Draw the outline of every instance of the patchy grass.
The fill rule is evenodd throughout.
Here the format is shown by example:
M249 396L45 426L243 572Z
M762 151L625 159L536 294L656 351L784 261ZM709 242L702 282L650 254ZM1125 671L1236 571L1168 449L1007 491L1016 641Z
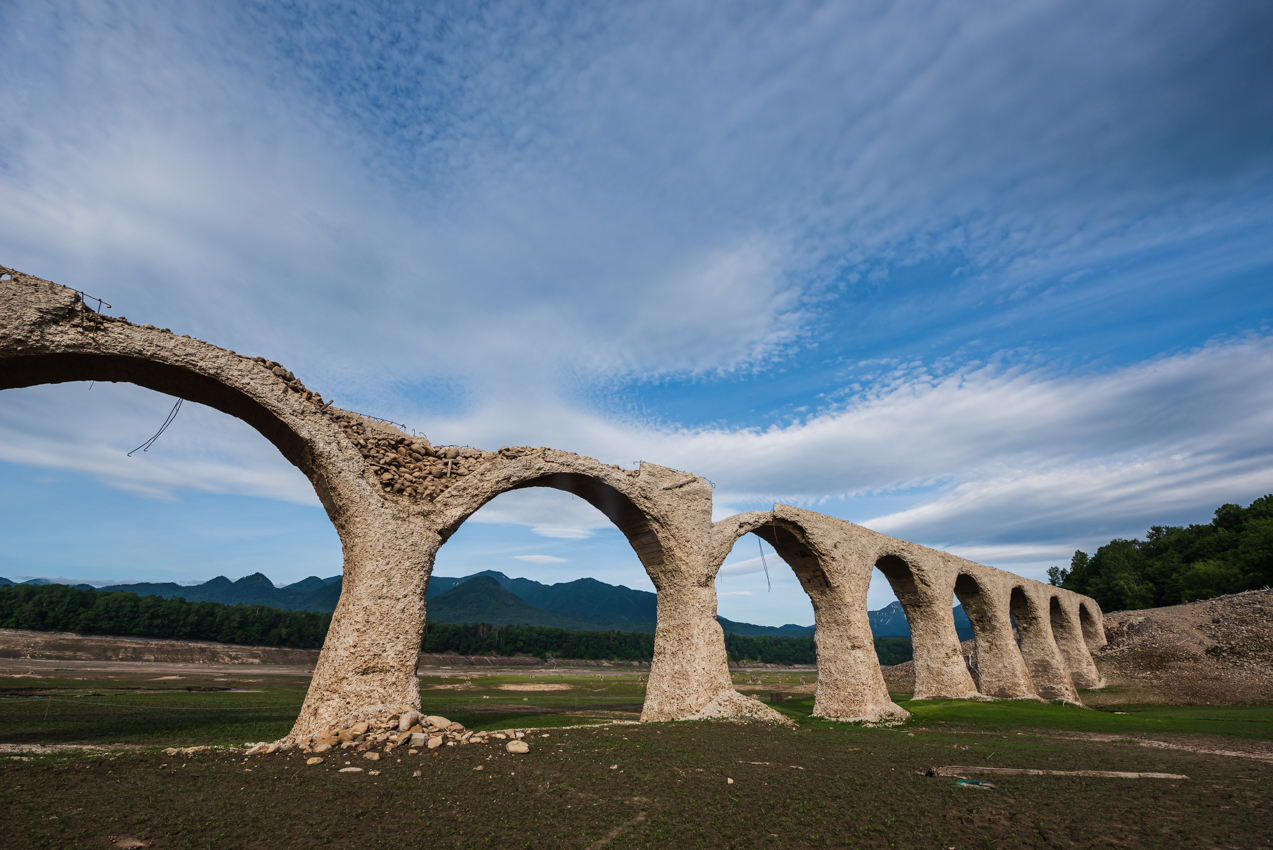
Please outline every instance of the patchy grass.
M780 704L802 726L794 731L756 725L693 722L535 731L528 755L511 755L493 745L469 745L388 757L375 764L346 754L310 767L299 754L252 757L214 751L171 757L152 749L89 755L76 752L0 759L0 815L7 847L110 847L110 837L133 836L156 848L465 847L594 847L707 847L1269 847L1273 809L1273 765L1261 761L1145 748L1130 740L1101 742L1036 734L1029 730L1145 734L1164 740L1197 731L1253 740L1269 710L1156 709L1122 715L1027 703L904 702L917 719L894 728L871 728L811 720L811 698ZM641 687L632 679L536 676L533 682L571 685L570 691L518 692L498 687L533 680L512 676L473 680L474 690L429 689L459 680L425 679L424 706L475 727L522 727L631 714ZM155 682L125 699L98 682L72 684L104 694L98 698L67 696L67 716L43 720L40 694L0 700L0 742L30 741L52 732L69 741L77 728L94 735L129 734L138 742L176 743L144 728L206 697ZM176 725L186 743L214 743L239 730L290 726L274 716L303 697L303 679L234 684L262 693L221 693ZM988 777L1001 791L961 789L953 779L919 775L932 764L1183 773L1185 781L1010 776ZM381 774L336 772L347 762Z

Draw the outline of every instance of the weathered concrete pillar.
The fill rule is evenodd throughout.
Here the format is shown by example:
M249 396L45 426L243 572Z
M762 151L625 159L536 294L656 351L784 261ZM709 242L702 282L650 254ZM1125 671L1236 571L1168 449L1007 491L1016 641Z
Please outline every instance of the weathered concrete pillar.
M1101 678L1093 659L1084 641L1079 624L1075 605L1065 606L1055 595L1049 599L1049 614L1050 628L1075 688L1093 688L1101 686Z
M928 564L926 568L909 562L899 555L889 554L880 558L875 565L887 579L904 610L910 627L915 675L913 699L970 698L977 696L977 690L964 662L954 621L949 582L943 579L943 564Z
M769 542L793 570L814 607L818 674L813 716L846 721L872 721L908 718L910 713L893 703L882 675L873 642L866 602L872 567L861 546L855 545L856 530L848 522L784 505L776 505L770 524L761 524L752 531Z
M658 587L655 649L641 718L644 722L683 719L696 713L724 692L733 692L722 630L716 619L717 602L714 585L702 586L692 581L669 580L668 573L675 572L665 565L662 571L663 585Z
M1020 650L1036 694L1044 698L1077 702L1077 694L1070 679L1069 672L1053 637L1051 625L1046 615L1044 606L1039 599L1030 597L1023 587L1017 586L1010 591L1009 608L1021 637Z
M330 728L351 712L371 710L378 706L420 708L420 701L416 668L425 622L425 591L440 542L438 535L424 528L421 523L383 517L354 523L342 536L345 553L342 592L305 701L289 738L296 741Z
M955 582L954 592L971 620L977 642L978 671L980 682L979 692L987 696L1005 698L1025 698L1036 697L1026 666L1013 636L1006 595L1002 600L983 589L980 583L971 574L959 574Z

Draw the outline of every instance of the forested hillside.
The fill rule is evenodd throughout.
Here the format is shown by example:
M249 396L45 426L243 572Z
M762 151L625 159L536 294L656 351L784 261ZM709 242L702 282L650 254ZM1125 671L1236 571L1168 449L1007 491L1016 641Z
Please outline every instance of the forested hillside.
M249 645L321 648L332 615L265 607L188 601L180 597L167 599L156 596L139 596L135 593L88 591L57 584L40 586L24 585L0 587L0 628L205 641Z
M1048 572L1051 583L1092 597L1107 611L1169 606L1273 585L1273 495L1266 495L1244 508L1234 504L1219 506L1211 523L1203 525L1150 527L1144 541L1116 539L1098 549L1093 556L1076 550L1068 570L1053 566Z

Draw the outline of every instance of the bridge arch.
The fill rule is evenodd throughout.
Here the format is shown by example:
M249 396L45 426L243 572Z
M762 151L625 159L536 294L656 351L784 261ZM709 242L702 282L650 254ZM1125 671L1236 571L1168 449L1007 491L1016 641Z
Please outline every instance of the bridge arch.
M8 278L0 281L0 365L0 390L82 380L130 383L209 406L244 421L263 435L309 479L340 537L344 561L342 593L297 727L325 723L358 706L377 703L418 704L414 665L420 636L412 646L412 581L401 574L416 575L422 589L424 560L412 544L425 543L404 520L408 511L375 491L362 457L343 429L340 418L345 415L308 390L287 370L262 358L247 357L171 331L104 316L88 308L77 291L5 268Z
M873 564L886 579L905 612L911 635L914 675L914 699L969 698L977 695L976 686L963 660L951 603L951 591L947 583L940 578L941 567L924 561L933 561L933 552L926 559L910 550L917 547L888 546Z
M1048 598L1049 619L1051 631L1074 688L1092 688L1100 686L1101 678L1085 642L1081 626L1081 606L1073 604L1073 600L1063 600L1058 594L1050 594ZM1077 701L1077 692L1074 697Z
M1022 698L1035 696L1027 669L1014 637L1007 598L1001 598L978 577L967 571L959 571L954 582L954 592L967 614L972 625L977 651L978 690L982 695L1000 698Z
M878 663L866 608L866 594L870 579L871 564L854 557L857 553L843 547L837 533L839 520L779 504L773 511L742 514L717 522L713 530L712 576L716 574L735 542L749 532L768 542L793 571L814 607L818 679L815 694L814 716L851 721L869 721L910 715L891 701Z
M1049 601L1035 598L1022 584L1012 586L1009 597L1009 610L1020 636L1019 646L1034 692L1045 699L1078 700L1068 671L1053 636L1053 628Z
M729 677L723 632L716 618L716 592L699 544L711 534L711 486L698 476L647 463L632 471L571 453L548 449L533 449L521 454L496 457L449 489L434 503L434 516L427 521L435 529L439 546L481 507L503 493L542 486L577 495L602 512L625 535L657 590L657 620L654 655L641 718L645 720L679 719L696 714L717 698L736 696Z

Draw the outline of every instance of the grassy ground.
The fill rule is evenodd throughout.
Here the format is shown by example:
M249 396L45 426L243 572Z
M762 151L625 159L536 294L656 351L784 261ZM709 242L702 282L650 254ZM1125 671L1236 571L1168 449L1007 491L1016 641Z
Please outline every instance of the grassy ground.
M547 728L532 734L529 755L510 755L490 745L459 746L372 763L346 755L309 767L299 755L251 757L224 749L171 758L153 747L92 754L70 750L0 757L0 815L6 847L108 847L126 835L154 847L627 847L1266 847L1273 843L1273 764L1266 761L1144 747L1137 738L1200 744L1212 749L1258 747L1273 738L1273 710L1263 707L1217 709L1109 707L1100 711L1025 703L912 702L896 697L916 718L900 728L866 728L811 719L812 697L801 695L778 706L800 724L796 730L714 723L688 723ZM121 677L111 680L0 680L0 744L89 742L152 745L224 743L275 738L287 730L304 694L304 678L142 681ZM475 728L552 727L635 717L643 691L633 678L495 676L457 690L458 679L423 679L424 707ZM1001 790L966 790L953 779L920 775L930 766L977 764L1036 768L1152 771L1187 774L1189 780L1120 780L1083 777L984 776ZM381 773L337 773L346 761ZM568 690L509 690L526 685L567 685ZM754 690L778 690L771 676ZM200 694L209 687L244 689Z

